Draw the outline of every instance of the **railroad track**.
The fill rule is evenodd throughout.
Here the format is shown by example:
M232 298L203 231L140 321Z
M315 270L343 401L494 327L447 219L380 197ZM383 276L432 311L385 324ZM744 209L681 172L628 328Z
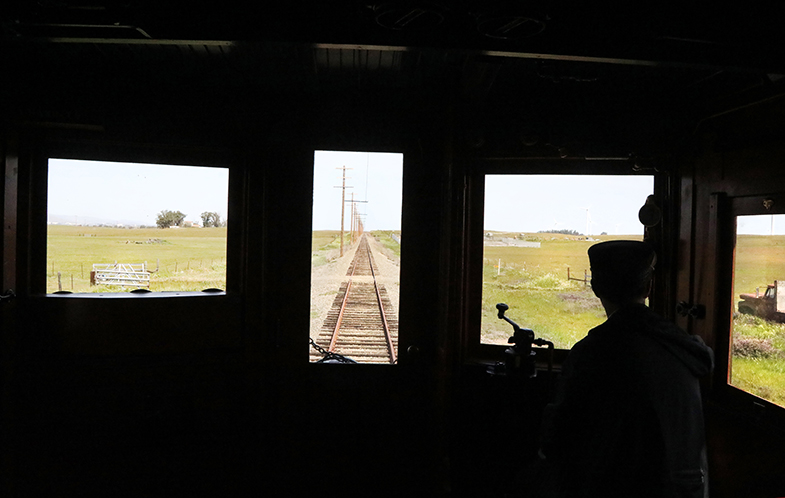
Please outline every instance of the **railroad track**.
M347 272L347 278L341 284L332 306L326 318L316 342L322 349L350 358L359 363L395 363L397 359L398 325L397 319L392 312L392 305L383 284L378 283L375 275L378 271L366 235L363 235ZM322 357L312 350L311 361L318 361Z

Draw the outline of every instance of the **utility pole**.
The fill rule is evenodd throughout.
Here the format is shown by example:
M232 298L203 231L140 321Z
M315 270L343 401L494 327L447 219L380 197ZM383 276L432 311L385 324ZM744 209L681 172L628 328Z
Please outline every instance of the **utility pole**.
M344 231L345 199L345 192L346 188L353 188L346 186L346 170L351 168L347 168L345 165L337 169L342 169L342 184L340 187L336 186L335 188L342 188L341 216L340 225L340 256L343 256L344 242Z
M364 232L364 230L363 217L366 215L364 214L357 213L357 227L359 237L360 235L361 237Z
M354 194L352 191L351 198L351 235L350 240L353 245L355 241L355 236L356 214L356 207L354 203Z
M359 213L357 208L356 203L365 203L369 202L367 201L354 200L354 193L352 193L352 199L346 202L351 202L352 206L351 221L352 219L351 232L351 239L353 244L358 236L362 234L362 232L360 229Z

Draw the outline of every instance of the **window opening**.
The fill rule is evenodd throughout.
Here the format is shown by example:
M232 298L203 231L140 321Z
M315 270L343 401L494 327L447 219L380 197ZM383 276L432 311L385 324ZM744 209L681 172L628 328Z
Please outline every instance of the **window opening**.
M750 215L736 217L736 238L733 275L733 294L734 310L732 322L732 343L728 383L733 386L785 408L785 215Z
M313 211L312 224L310 362L342 362L345 357L355 363L395 364L397 357L400 266L402 183L403 155L399 153L316 151L314 157Z
M226 288L226 256L228 192L228 169L221 168L57 159L48 159L46 292L113 293L146 289L150 291L197 291Z
M481 343L507 345L511 334L508 325L498 318L496 303L505 303L514 311L520 325L535 331L536 336L552 341L557 348L569 349L590 330L605 320L605 314L600 302L591 290L588 248L597 242L616 239L643 240L643 228L638 220L638 212L653 191L653 176L541 175L486 175L483 242L483 275L481 329Z

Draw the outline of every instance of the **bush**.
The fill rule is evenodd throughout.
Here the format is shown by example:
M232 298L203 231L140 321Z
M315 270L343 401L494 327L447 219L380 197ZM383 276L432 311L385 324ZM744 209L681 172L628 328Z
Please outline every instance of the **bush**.
M783 356L783 352L773 346L771 339L763 339L747 337L736 337L733 341L733 345L732 352L734 356L752 358L775 358Z
M564 279L557 276L552 273L547 273L537 277L532 281L533 287L541 289L550 289L563 288L565 283Z

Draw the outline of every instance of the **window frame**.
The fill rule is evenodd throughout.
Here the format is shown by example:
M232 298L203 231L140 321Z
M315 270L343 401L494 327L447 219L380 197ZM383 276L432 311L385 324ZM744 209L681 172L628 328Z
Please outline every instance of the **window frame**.
M217 351L234 351L252 336L258 342L261 331L248 332L247 301L258 294L259 278L249 287L246 282L248 246L261 241L261 234L249 241L245 212L249 209L250 176L243 156L227 148L150 144L146 142L116 141L71 130L44 130L32 129L20 135L7 154L13 159L6 167L6 174L19 174L12 182L6 182L5 241L12 258L4 266L3 281L14 293L22 340L28 347L41 348L49 354L97 358L115 356L176 354L211 354ZM138 294L127 293L99 296L84 294L46 294L47 214L48 158L225 167L229 169L228 217L236 220L227 233L227 289L220 293L157 292Z
M397 154L401 156L401 210L400 214L401 222L401 235L404 231L404 212L406 208L404 194L406 187L405 181L406 177L405 173L408 155L405 148L399 148L395 149L389 148L382 150L377 147L372 147L361 150L363 148L351 148L343 147L333 148L313 147L313 157L309 179L312 193L314 189L316 158L316 153L323 152L369 154ZM400 305L401 301L400 295L408 297L408 293L404 294L400 288L401 275L403 274L403 257L401 257L399 271L399 296L398 309L396 309L396 320L398 324L398 346L396 352L396 361L392 363L377 363L363 362L351 363L356 368L377 368L381 366L393 366L397 367L402 356L400 331L401 317ZM321 363L317 361L310 361L310 356L307 360L308 368L336 368L331 366L321 366L325 365L346 364L340 363ZM313 287L313 267L309 261L309 283L308 287L309 297L309 306L311 303L311 295ZM308 221L310 233L313 234L313 197L311 197L310 210L312 215ZM313 346L308 345L309 356ZM308 335L310 339L310 329ZM310 365L317 365L316 367Z
M27 228L29 232L28 290L31 297L43 296L47 299L85 299L89 300L113 298L140 299L183 297L215 299L242 293L243 259L240 252L243 229L242 215L242 176L233 160L232 152L224 149L197 147L146 146L96 141L71 141L51 140L40 145L30 159L30 212ZM48 172L50 159L57 159L167 165L172 166L215 167L228 170L227 217L236 220L227 230L226 261L226 288L221 292L185 291L156 291L141 293L74 293L46 294L47 219L48 197Z
M713 219L711 223L715 230L716 258L717 291L714 304L716 311L713 318L716 335L714 339L715 369L712 378L714 398L724 405L744 411L753 411L761 420L776 424L785 423L785 408L730 384L730 379L732 356L732 324L735 298L734 289L737 221L738 216L785 214L785 192L728 196L723 193L712 194L711 206ZM773 200L775 204L769 209L765 208L763 200Z
M476 160L469 166L465 180L465 246L467 261L464 284L464 305L463 313L465 354L463 362L486 364L502 361L507 346L481 343L482 269L483 251L485 175L537 175L652 176L655 199L663 211L663 221L668 214L663 198L667 189L669 175L653 168L636 168L634 162L627 158L609 158L593 160L579 159L553 159L485 158ZM654 308L663 303L669 283L666 279L655 280L650 306ZM569 354L570 349L553 349L553 364L557 370ZM544 367L548 364L546 348L535 348L537 367ZM660 253L665 246L662 235L658 232L652 241ZM661 258L667 262L672 258Z

